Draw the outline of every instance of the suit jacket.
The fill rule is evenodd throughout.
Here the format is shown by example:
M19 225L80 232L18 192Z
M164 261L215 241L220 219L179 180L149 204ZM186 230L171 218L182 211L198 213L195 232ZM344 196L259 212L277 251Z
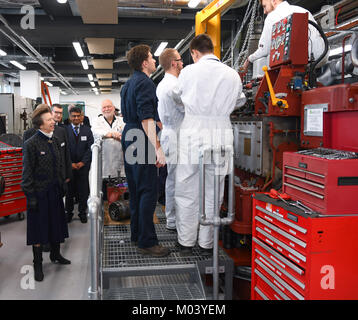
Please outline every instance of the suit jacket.
M63 163L61 160L60 145L55 135L51 140L41 133L38 130L32 137L25 141L23 148L23 167L21 187L27 197L34 197L39 193L45 192L51 184L56 183L62 188L64 181L62 172ZM56 162L52 161L55 156Z
M91 164L92 156L91 147L94 142L93 134L91 130L88 126L80 125L80 132L77 138L75 134L72 125L68 125L66 128L68 138L71 160L71 162L74 163L83 162L88 170L89 170Z
M54 132L54 135L58 140L60 147L61 156L61 160L63 164L62 169L62 176L64 180L68 179L72 179L73 176L72 171L72 164L70 154L68 139L66 129L57 125L56 124ZM31 128L24 132L23 139L23 143L34 135L37 131L37 129Z

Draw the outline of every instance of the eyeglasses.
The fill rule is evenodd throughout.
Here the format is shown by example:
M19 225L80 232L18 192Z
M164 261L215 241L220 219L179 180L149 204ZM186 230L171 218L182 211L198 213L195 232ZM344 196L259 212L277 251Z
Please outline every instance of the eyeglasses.
M183 61L181 57L180 59L176 59L173 61Z

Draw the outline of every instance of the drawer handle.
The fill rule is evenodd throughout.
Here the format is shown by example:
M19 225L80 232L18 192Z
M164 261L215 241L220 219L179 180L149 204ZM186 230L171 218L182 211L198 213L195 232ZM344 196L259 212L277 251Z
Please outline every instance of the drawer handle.
M262 280L269 286L278 294L284 299L287 300L292 300L289 297L280 290L273 284L272 283L267 277L262 274L259 270L258 271L256 268L254 272L258 275L258 277Z
M306 262L306 257L296 251L292 249L288 246L279 240L273 237L258 227L256 227L256 230L260 233L262 234L275 243L282 247L295 256L301 260L305 262Z
M304 271L299 268L281 255L276 252L264 243L258 239L254 237L253 240L255 242L262 247L271 254L286 265L288 266L300 275L304 275Z
M299 187L286 182L284 182L284 186L285 185L292 188L302 192L313 196L322 200L324 199L324 196L318 194Z
M281 267L276 263L269 258L259 250L257 249L255 249L256 252L266 260L270 263L277 269L284 274L292 281L304 290L305 289L305 285Z
M295 180L301 182L308 184L321 189L325 189L325 186L320 184L316 183L303 179L287 174L285 174L285 177L287 177Z
M285 168L294 170L295 171L306 173L319 177L323 179L325 178L325 176L317 173L311 172L306 170L300 169L294 167L288 166L285 165Z
M271 300L256 286L254 290L258 293L261 297L262 298L265 300Z
M255 259L255 263L256 263L269 274L279 283L284 287L299 300L304 300L304 297L291 287L284 281L276 275L270 270L262 263L257 259Z
M292 223L270 212L269 211L262 208L260 206L256 206L256 209L270 216L283 223L300 232L304 234L308 233L307 232L307 230Z
M284 231L280 229L268 222L267 222L263 219L257 216L255 216L255 220L259 221L267 227L273 230L283 236L294 242L304 248L306 248L307 244Z

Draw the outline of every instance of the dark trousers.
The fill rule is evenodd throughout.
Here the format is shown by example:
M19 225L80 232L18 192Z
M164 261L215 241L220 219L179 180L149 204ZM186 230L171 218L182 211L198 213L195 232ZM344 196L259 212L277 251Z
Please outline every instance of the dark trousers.
M157 167L153 164L128 164L125 159L125 170L130 196L131 226L131 241L138 241L138 248L147 248L158 244L158 241L153 221L154 212L156 207L157 197ZM125 152L130 143L126 142L122 142L123 150Z
M87 208L87 202L89 195L89 168L83 167L79 170L73 170L73 179L69 182L68 187L68 191L66 195L65 202L65 209L67 213L73 213L74 205L74 199L75 195L78 195L79 205L78 210L80 215L85 215Z
M165 205L165 193L166 179L168 174L167 171L167 165L166 165L163 167L159 168L158 173L159 171L158 178L158 202L163 205Z

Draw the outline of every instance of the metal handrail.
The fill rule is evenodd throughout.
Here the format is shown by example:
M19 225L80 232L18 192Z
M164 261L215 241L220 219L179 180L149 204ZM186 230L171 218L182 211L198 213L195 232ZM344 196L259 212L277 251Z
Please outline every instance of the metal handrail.
M208 146L210 147L201 148L199 156L199 221L201 225L207 225L205 226L214 225L213 254L213 299L218 300L219 284L219 230L221 225L229 225L233 222L235 214L234 209L234 175L235 177L234 168L234 151L233 146ZM220 176L216 171L214 178L214 215L212 219L207 219L205 212L205 156L208 152L214 156L214 162L218 167L219 157L222 152L229 156L229 179L228 202L228 216L225 218L220 218L219 212L220 182Z
M102 217L101 213L102 209L102 193L101 189L102 183L102 138L97 138L91 147L92 153L90 191L90 196L87 202L90 221L91 223L91 243L90 247L91 265L91 285L88 291L89 297L92 300L97 300L102 298L101 273L100 238Z

